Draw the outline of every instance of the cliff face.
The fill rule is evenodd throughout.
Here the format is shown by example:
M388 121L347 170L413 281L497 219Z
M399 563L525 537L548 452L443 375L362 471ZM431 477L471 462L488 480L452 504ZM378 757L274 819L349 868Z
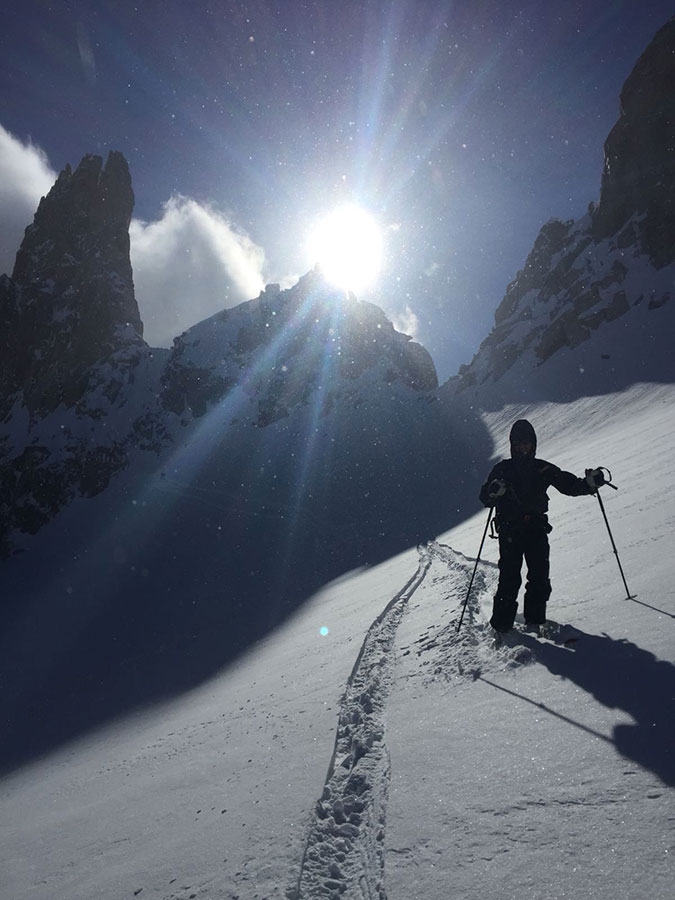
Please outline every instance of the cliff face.
M113 475L126 466L132 446L158 446L151 411L145 404L152 399L151 374L156 366L152 353L142 338L142 325L135 297L129 253L129 227L134 200L127 163L121 154L112 152L104 165L99 156L86 156L73 173L68 165L40 205L19 249L11 278L0 278L0 498L5 553L12 530L34 533L77 496L92 496L105 488Z
M3 411L18 390L30 413L40 418L63 404L70 407L87 393L89 368L123 349L142 348L142 323L135 298L129 252L129 227L134 201L127 164L120 153L110 153L105 167L100 156L86 156L74 172L66 167L47 196L42 201L18 251L11 281L4 281L0 291L0 312L4 323L0 369Z
M638 217L623 241L637 238L655 266L659 268L675 261L675 90L675 18L672 18L658 33L637 62L621 91L619 119L606 140L600 204L593 221L592 233L596 241L615 235L634 215Z
M675 278L675 104L675 18L659 32L637 63L621 92L621 117L606 140L600 204L591 204L587 215L576 221L552 220L544 225L522 270L516 274L495 314L495 326L474 357L448 384L448 391L492 405L525 399L569 399L588 392L619 390L634 380L670 380L674 377L669 340L674 323L673 285ZM569 353L576 351L575 363Z

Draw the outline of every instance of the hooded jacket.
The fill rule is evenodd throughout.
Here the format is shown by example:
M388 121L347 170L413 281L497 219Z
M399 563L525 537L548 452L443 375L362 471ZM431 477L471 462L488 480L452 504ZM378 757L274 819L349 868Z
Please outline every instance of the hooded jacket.
M500 461L493 467L478 496L485 507L496 506L496 519L499 527L525 525L538 523L547 526L547 513L549 502L547 491L552 486L561 493L570 496L580 496L593 493L585 480L563 470L551 463L536 457L537 440L535 430L529 421L522 419L515 422L510 432L511 458ZM488 487L495 478L506 484L506 492L496 500L488 497ZM513 445L526 441L532 445L532 453L526 456L517 455Z

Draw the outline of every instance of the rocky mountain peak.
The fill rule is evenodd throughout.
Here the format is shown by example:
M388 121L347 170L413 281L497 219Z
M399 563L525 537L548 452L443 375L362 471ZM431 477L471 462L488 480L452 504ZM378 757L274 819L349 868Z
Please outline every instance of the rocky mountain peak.
M670 340L675 312L673 300L673 270L675 262L675 73L675 17L660 30L636 64L621 92L621 116L606 140L600 205L589 204L588 212L576 221L551 220L543 226L524 265L509 286L495 314L495 325L468 366L462 366L457 376L448 382L449 392L473 397L474 402L496 406L518 399L531 401L544 398L564 401L593 390L616 391L632 380L671 380L672 372Z
M142 338L142 325L133 287L128 231L134 200L127 163L121 153L111 152L104 166L101 156L85 156L74 172L66 165L47 196L43 198L19 250L12 277L0 277L0 514L0 556L8 547L2 536L15 530L33 533L78 495L90 496L104 489L112 476L126 466L131 449L155 440L148 404L154 397L150 376L154 357Z
M636 225L643 246L657 268L675 261L675 242L672 237L675 226L675 65L675 16L657 34L638 60L622 89L620 97L620 116L605 142L605 158L600 203L593 220L593 237L598 240L617 234L635 213L643 217Z
M4 281L0 293L0 310L6 326L1 348L0 382L5 398L22 389L27 408L39 414L54 410L61 402L71 406L83 396L88 383L83 375L88 368L132 343L142 345L142 323L135 297L129 251L129 227L134 201L129 170L122 153L112 151L104 166L101 156L86 155L74 172L66 165L48 195L41 200L32 224L27 228L16 261L11 280Z
M24 240L18 252L12 278L23 285L49 280L70 285L74 268L87 262L94 251L104 252L103 261L114 264L133 291L129 258L129 228L134 202L130 173L124 155L111 150L104 167L102 157L95 155L86 155L74 171L66 164L48 195L41 200L33 222L26 230ZM142 328L137 308L129 310L136 326Z
M419 393L438 387L436 369L428 352L408 336L397 331L378 306L359 300L329 286L315 270L301 278L293 287L282 291L278 285L268 285L258 298L217 314L188 330L176 340L162 379L164 404L170 411L200 416L238 384L255 400L252 420L259 428L290 415L294 409L307 403L311 394L320 391L324 410L330 409L338 396L376 390L396 383Z

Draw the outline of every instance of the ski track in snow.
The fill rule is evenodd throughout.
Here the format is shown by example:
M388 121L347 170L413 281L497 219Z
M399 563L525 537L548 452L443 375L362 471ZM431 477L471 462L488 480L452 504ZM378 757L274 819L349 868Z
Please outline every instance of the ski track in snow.
M289 900L356 898L366 900L386 900L385 877L385 823L391 764L386 743L385 713L387 693L393 679L400 676L393 671L397 662L409 655L429 657L414 667L426 679L467 679L472 681L487 672L507 669L534 661L534 653L524 646L505 644L496 649L486 610L496 581L496 565L485 562L478 564L461 629L457 629L475 561L436 541L419 547L418 570L370 626L358 655L341 702L335 745L321 798L314 808L298 876L286 893ZM396 637L412 596L426 586L436 593L441 583L447 597L449 620L433 624L410 644L402 647Z
M338 898L346 895L385 900L384 877L384 831L389 775L389 759L384 736L383 710L393 662L392 650L398 626L410 598L424 580L430 564L430 555L426 548L421 548L418 570L370 626L350 676L341 703L335 745L322 795L315 808L296 885L287 892L289 900L308 898Z

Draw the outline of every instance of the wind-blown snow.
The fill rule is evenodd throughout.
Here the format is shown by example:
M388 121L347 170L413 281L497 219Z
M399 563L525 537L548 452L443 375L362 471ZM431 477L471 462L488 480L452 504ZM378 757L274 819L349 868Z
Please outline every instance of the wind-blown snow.
M455 630L486 519L485 511L434 540L370 569L356 571L320 591L288 621L211 681L181 697L121 719L17 771L2 782L3 895L14 900L125 898L359 898L398 900L606 898L671 898L674 880L675 594L672 559L673 509L668 492L673 480L672 443L675 400L674 386L638 385L620 394L506 410L483 416L501 455L512 419L524 414L536 425L541 456L577 473L597 464L610 467L619 490L602 489L606 512L634 601L627 599L597 499L551 496L553 593L549 617L569 627L557 643L522 634L495 649L487 622L496 576L494 544L488 539L460 634Z

